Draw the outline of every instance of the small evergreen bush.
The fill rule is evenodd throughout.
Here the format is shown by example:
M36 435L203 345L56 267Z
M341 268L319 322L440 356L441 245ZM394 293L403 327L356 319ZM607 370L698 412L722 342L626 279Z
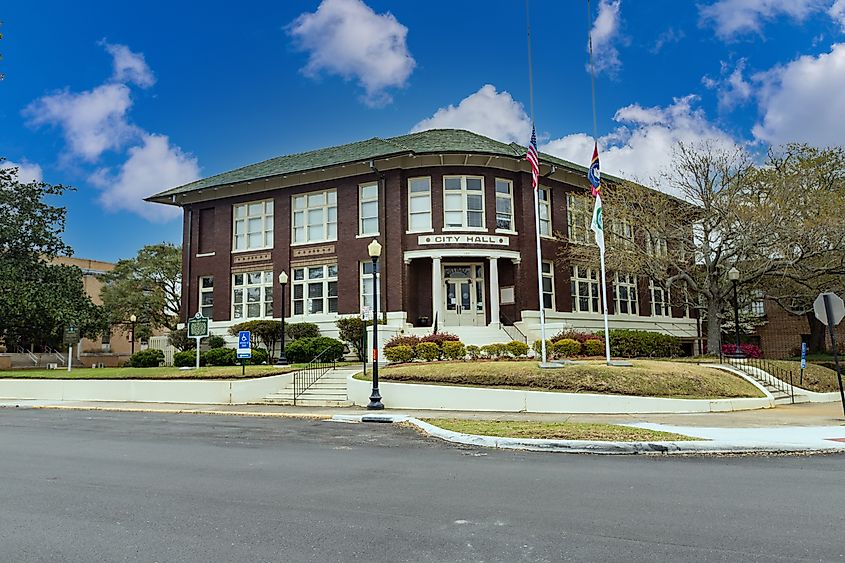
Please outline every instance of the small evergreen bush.
M137 352L130 357L129 362L130 367L142 368L157 367L164 362L164 353L162 350L154 349L145 349Z
M338 340L328 337L307 337L300 338L286 345L286 358L293 363L307 363L313 360L325 350L329 350L320 358L325 361L335 361L341 359L344 354L344 344Z
M680 340L676 337L657 332L617 329L610 331L610 344L611 352L614 356L634 358L639 357L673 357L681 355Z
M414 351L409 345L398 345L397 346L387 347L384 348L384 355L387 360L393 363L407 363L412 361L414 357Z
M541 346L541 340L537 339L533 344L532 348L538 357L540 356L542 351ZM546 344L547 355L551 356L552 348L552 341L547 339Z
M436 343L432 342L420 342L415 349L416 357L424 361L434 361L440 356L440 349Z
M174 366L179 367L194 367L196 364L196 351L182 351L174 354ZM200 354L200 366L205 366L205 359L204 354Z
M203 362L207 365L212 366L231 366L236 364L236 353L235 349L229 348L215 348L204 352L201 356L201 365Z
M529 350L529 346L525 343L517 340L514 340L506 344L507 350L512 356L517 358L526 356Z
M460 342L450 341L444 341L441 348L443 358L449 360L456 360L463 359L466 354L466 348L464 344Z
M285 331L286 339L294 341L303 338L315 338L320 336L319 326L315 323L303 322L301 323L290 323L285 326Z
M420 339L420 342L430 342L435 343L438 347L442 347L443 343L449 341L459 341L460 339L456 335L448 333L438 332L426 336Z
M226 342L225 338L219 335L211 335L206 341L209 348L210 349L224 348L226 346Z
M596 338L591 338L586 340L582 344L582 354L586 356L600 356L604 355L605 351L604 341Z
M404 345L410 346L413 350L420 342L420 338L416 336L398 335L392 337L388 342L383 345L385 349L395 346Z
M467 345L466 348L466 352L470 360L478 360L480 356L480 352L481 352L479 347L475 345Z
M553 343L552 346L553 353L557 356L567 358L575 357L581 352L581 345L577 340L566 338Z
M487 357L491 359L496 359L500 358L509 354L509 352L506 344L498 343L491 343L481 347L481 352Z

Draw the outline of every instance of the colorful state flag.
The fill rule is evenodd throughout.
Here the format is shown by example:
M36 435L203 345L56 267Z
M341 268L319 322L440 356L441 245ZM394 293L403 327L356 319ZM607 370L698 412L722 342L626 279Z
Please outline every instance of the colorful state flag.
M536 141L536 134L534 126L532 124L532 131L531 140L525 158L527 160L531 163L532 173L532 185L535 190L538 188L539 180L539 159Z
M605 243L603 221L603 210L600 192L596 196L594 209L591 224L591 230L594 232L596 243L599 248L601 253L604 254L605 250Z
M597 149L597 142L594 145L594 151L591 163L588 172L588 177L592 190L592 194L595 198L600 194L601 190L600 170L598 150Z

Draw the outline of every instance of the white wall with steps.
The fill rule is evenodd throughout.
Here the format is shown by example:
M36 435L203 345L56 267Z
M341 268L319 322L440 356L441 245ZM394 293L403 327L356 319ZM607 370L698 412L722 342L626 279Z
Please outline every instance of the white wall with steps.
M326 372L310 387L296 399L296 406L350 406L353 404L348 400L347 381L349 376L361 370L359 369L334 369ZM293 381L278 390L269 394L256 403L267 404L294 405L294 390Z

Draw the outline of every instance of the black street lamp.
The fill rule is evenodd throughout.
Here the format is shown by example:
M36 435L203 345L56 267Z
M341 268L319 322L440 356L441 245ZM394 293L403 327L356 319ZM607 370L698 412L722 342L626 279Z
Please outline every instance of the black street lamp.
M278 280L281 287L281 349L279 359L278 357L277 365L287 365L288 362L285 356L285 305L286 301L285 292L285 288L288 281L288 276L284 270L278 275Z
M733 288L733 292L735 328L735 346L734 357L739 358L745 357L740 348L740 331L739 316L738 297L737 286L740 275L739 271L734 265L728 272L728 279L732 282Z
M372 356L373 362L372 391L367 409L372 410L380 410L384 409L379 390L378 381L378 306L379 301L378 296L378 270L377 263L382 250L382 246L375 238L368 246L368 251L373 263L373 329Z
M135 326L137 319L136 315L132 314L129 318L131 326L131 351L130 355L134 355L135 343Z

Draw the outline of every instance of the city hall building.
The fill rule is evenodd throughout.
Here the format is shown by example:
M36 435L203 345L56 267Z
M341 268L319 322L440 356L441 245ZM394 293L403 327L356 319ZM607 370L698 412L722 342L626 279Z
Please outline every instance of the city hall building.
M539 336L539 303L542 298L549 337L563 328L602 330L598 264L568 264L559 259L562 244L592 244L590 225L592 204L584 168L542 153L539 204L542 285L538 284L534 206L530 169L523 146L502 143L464 130L431 130L390 138L376 138L341 146L274 158L158 193L147 200L184 208L182 309L186 318L199 312L212 319L212 332L222 333L232 324L252 319L280 319L282 308L278 273L287 272L285 314L287 322L315 322L324 334L336 334L334 323L341 315L356 315L373 304L373 266L366 247L375 238L383 245L378 274L379 308L386 316L385 336L399 332L421 334L436 330L456 333L467 343L500 342L518 338L532 341ZM697 321L686 311L670 305L667 292L659 283L623 272L608 272L610 328L632 328L670 333L692 342L697 335Z

